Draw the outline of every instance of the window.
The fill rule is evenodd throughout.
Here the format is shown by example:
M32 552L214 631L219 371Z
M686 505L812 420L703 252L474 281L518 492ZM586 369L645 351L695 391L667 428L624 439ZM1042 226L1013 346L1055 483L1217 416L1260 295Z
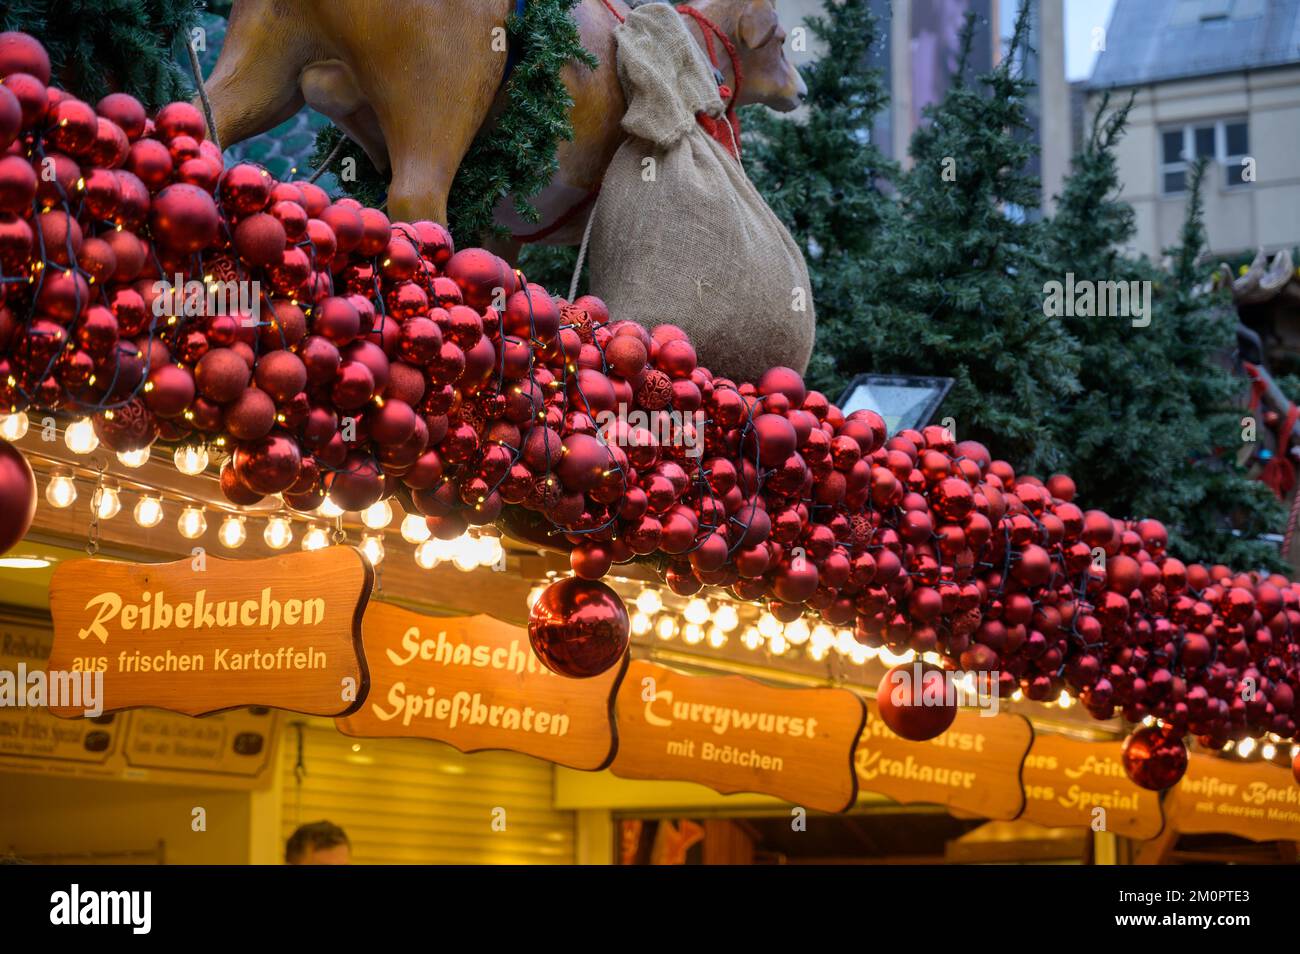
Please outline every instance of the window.
M1190 124L1186 126L1162 129L1161 135L1160 179L1162 192L1168 196L1186 191L1190 160L1204 158L1219 164L1224 170L1224 188L1248 186L1250 181L1244 178L1245 170L1243 159L1249 154L1248 127L1245 119L1235 119Z

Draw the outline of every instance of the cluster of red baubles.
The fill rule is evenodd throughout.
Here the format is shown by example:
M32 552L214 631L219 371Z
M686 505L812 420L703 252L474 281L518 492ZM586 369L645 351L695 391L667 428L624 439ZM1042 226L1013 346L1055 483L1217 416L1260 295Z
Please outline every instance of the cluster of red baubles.
M1166 554L1166 531L1157 521L1125 522L1075 505L1071 479L1023 477L975 442L956 443L938 426L887 437L883 419L867 410L845 415L788 368L773 368L756 383L732 382L698 365L695 350L680 328L613 321L598 298L557 299L481 248L455 251L447 230L432 222L402 223L305 182L279 182L253 164L226 167L194 106L172 103L150 120L136 99L113 93L93 107L52 87L45 53L31 38L11 33L0 39L0 385L0 407L93 411L100 439L113 450L224 437L232 453L220 482L231 502L245 506L277 493L291 509L313 511L326 496L352 512L395 494L442 539L498 521L517 535L569 549L576 577L595 581L620 562L654 557L677 594L721 586L789 621L811 610L870 646L940 653L965 670L1000 672L1001 691L1049 701L1068 687L1097 718L1154 716L1213 747L1249 733L1297 737L1300 587L1286 580L1182 563ZM260 282L260 299L249 314L169 315L154 302L178 273L188 282ZM608 653L567 669L575 676L611 663Z

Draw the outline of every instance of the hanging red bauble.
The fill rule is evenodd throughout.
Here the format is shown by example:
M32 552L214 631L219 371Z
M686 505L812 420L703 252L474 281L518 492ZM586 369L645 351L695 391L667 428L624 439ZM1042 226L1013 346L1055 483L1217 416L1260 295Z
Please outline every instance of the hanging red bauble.
M552 583L539 596L530 613L529 634L531 644L539 659L556 674L576 678L590 678L605 672L620 660L628 648L630 631L629 617L621 599L610 587L598 581L571 577Z
M271 396L261 389L251 387L246 389L225 409L224 422L226 430L235 438L241 441L257 441L270 433L276 422L276 406Z
M143 105L133 96L123 93L111 93L101 99L96 106L96 110L99 115L112 121L124 131L129 139L133 141L137 139L144 133L147 117Z
M325 474L324 485L330 499L339 508L346 511L362 511L382 498L384 490L384 481L375 462L365 455L355 452L348 455L340 467Z
M914 662L900 664L887 672L879 685L876 700L880 717L894 734L911 741L927 741L940 735L952 725L958 712L952 687L944 670L929 663Z
M1189 756L1181 734L1169 725L1155 724L1137 728L1124 742L1122 759L1125 772L1134 783L1147 790L1162 791L1171 787L1181 779L1188 765Z
M153 414L141 400L133 399L123 405L96 416L93 421L94 431L107 448L117 452L126 452L139 450L149 446L159 435L158 423Z
M237 475L245 486L254 492L265 495L279 493L293 486L299 476L301 465L301 454L296 442L286 436L275 434L256 441L241 444L236 448L233 459Z
M34 518L36 507L36 483L32 469L20 451L7 441L0 439L0 554L7 552L25 536Z

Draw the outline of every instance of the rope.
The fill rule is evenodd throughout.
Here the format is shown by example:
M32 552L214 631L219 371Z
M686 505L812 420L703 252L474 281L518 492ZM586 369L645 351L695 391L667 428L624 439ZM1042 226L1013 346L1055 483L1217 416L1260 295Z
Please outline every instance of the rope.
M327 171L339 154L347 140L346 136L341 134L338 141L322 163L311 175L307 181L310 183L314 183Z
M208 134L219 152L223 151L219 140L211 106L205 87L201 67L192 43L187 39L185 45L189 59L191 68L202 104L208 128Z
M580 245L577 259L569 288L568 299L571 303L575 299L581 273L584 265L594 221L595 210L594 206L589 214Z

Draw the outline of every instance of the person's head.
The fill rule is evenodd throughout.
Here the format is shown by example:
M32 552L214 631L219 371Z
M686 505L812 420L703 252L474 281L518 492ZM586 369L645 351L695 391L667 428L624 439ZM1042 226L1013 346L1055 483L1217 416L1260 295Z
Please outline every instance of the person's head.
M287 841L285 852L285 863L292 865L350 865L350 843L344 830L328 821L318 821L300 826Z

